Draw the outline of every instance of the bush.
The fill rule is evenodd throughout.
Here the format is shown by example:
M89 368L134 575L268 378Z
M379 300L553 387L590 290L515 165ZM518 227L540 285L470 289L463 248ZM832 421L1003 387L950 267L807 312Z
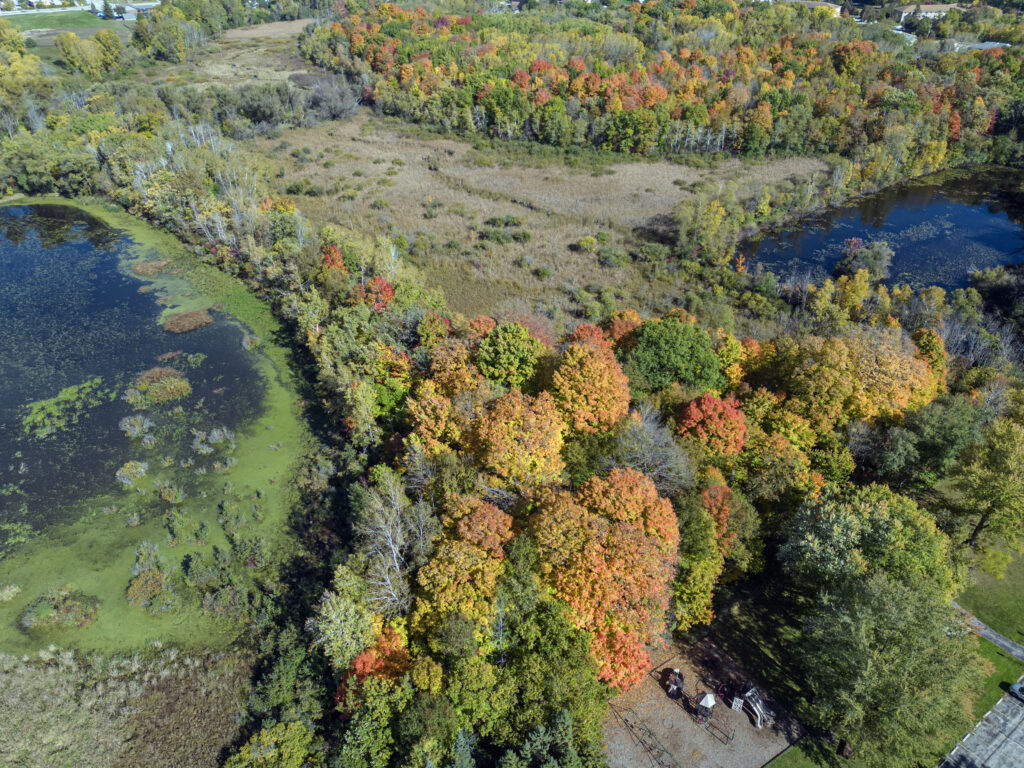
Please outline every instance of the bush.
M599 263L606 267L612 268L625 266L630 263L631 259L628 253L621 249L606 246L599 248L597 252Z

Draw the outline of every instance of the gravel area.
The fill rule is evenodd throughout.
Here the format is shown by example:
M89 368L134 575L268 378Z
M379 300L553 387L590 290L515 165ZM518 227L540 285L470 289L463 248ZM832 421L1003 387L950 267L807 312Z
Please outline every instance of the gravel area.
M609 768L760 768L798 739L803 732L798 722L770 697L770 693L757 685L762 698L776 716L772 725L758 729L748 707L740 711L731 711L732 696L716 697L714 724L699 724L696 717L696 702L707 692L715 692L723 682L737 692L751 679L730 657L707 639L690 647L670 649L640 684L612 701L612 709L604 726ZM673 668L679 668L685 679L683 700L673 700L667 694L667 679Z

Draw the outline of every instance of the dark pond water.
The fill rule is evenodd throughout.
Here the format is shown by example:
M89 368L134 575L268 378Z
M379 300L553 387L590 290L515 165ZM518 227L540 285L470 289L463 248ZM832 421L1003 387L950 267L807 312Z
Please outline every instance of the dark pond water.
M243 330L219 315L213 324L187 334L169 334L159 323L161 290L139 292L149 281L132 276L121 262L134 244L120 232L71 207L40 205L0 208L0 550L17 526L39 527L59 517L68 503L119 488L114 475L127 459L155 465L179 460L195 430L215 425L233 429L258 415L264 391L249 354L242 348ZM123 399L141 373L156 366L175 369L190 384L190 394L141 407ZM145 435L129 438L120 426L126 417L149 420ZM61 400L53 399L68 388L75 388Z
M847 238L861 238L866 242L884 239L895 252L889 282L915 285L938 285L948 289L967 287L970 271L1024 261L1024 180L1019 170L994 168L969 172L948 172L934 175L866 197L855 204L796 222L783 230L747 241L742 248L752 268L758 265L784 279L810 277L818 280L831 275Z

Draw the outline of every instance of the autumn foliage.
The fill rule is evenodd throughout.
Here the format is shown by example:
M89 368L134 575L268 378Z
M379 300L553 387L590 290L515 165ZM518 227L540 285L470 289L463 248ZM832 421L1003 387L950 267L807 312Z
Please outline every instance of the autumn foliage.
M389 624L371 646L354 658L350 668L342 673L335 697L341 711L343 719L348 719L359 703L354 694L365 680L371 676L389 680L396 680L403 676L411 667L411 657L405 639Z
M341 250L337 245L329 244L323 246L321 252L323 263L326 268L338 270L344 274L348 274L348 269Z
M484 468L496 477L514 486L533 486L551 483L560 477L564 465L560 453L566 426L553 397L545 391L535 398L514 390L495 401L488 413L478 420L472 440L472 444Z
M504 557L503 546L512 536L512 517L499 509L494 505L475 497L454 497L449 504L449 511L444 520L447 525L453 528L457 536L468 543L485 551L493 557L500 560Z
M616 424L628 411L630 399L629 382L611 351L598 346L573 343L564 353L559 366L552 375L552 393L560 411L573 431L592 433L606 431Z
M352 296L353 302L367 304L375 311L379 312L386 308L394 298L394 288L383 277L376 276L365 283L360 283L353 289Z
M603 679L617 688L627 689L639 681L649 664L644 645L654 642L668 604L668 585L674 568L679 535L675 514L669 501L659 496L652 481L636 470L612 469L607 478L593 477L574 495L564 491L548 494L534 523L545 576L559 597L571 606L575 623L592 634L592 649Z
M730 396L723 400L709 394L694 399L684 407L679 423L679 431L683 434L694 436L712 455L725 456L738 454L743 448L748 434L744 415L736 399Z

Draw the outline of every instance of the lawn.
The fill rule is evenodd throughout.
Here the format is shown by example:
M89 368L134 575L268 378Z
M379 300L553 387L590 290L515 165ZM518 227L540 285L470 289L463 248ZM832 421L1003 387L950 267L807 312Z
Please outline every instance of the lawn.
M103 20L86 11L74 11L72 12L47 12L19 15L0 14L0 18L5 18L22 31L40 29L52 29L81 28L85 27L94 28L112 26L120 22Z
M1024 557L1016 556L1010 563L1003 578L999 579L987 574L977 574L975 584L964 591L957 599L959 604L970 611L980 620L998 632L1019 643L1024 643L1024 611L1022 607L1021 596L1024 592Z
M817 768L822 765L816 756L805 750L805 745L811 744L810 737L805 738L782 753L768 764L771 768Z
M980 653L994 665L994 670L987 680L984 694L974 705L975 715L979 718L983 717L1004 694L1010 684L1017 681L1024 673L1024 663L1010 656L989 641L981 639Z

